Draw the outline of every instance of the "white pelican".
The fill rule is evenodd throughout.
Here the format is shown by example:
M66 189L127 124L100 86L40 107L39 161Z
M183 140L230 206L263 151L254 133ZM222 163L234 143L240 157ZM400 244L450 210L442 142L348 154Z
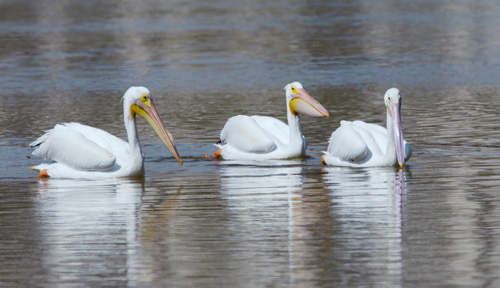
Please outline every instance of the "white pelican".
M220 135L220 141L215 145L220 149L214 154L214 158L222 158L228 160L255 160L286 159L304 155L307 144L306 140L301 131L300 118L299 113L314 117L329 117L328 111L305 91L301 83L297 82L293 82L284 87L286 91L286 101L288 125L276 118L264 116L248 116L240 115L232 117L227 121Z
M155 107L152 95L146 87L130 87L123 96L124 112L124 121L129 143L102 130L77 123L68 123L58 124L35 141L30 144L31 148L36 148L31 154L55 161L56 163L33 166L32 170L40 171L39 177L74 178L109 178L133 176L144 176L144 161L137 132L136 119L137 114L143 117L152 127L165 145L182 165L182 161L174 144L172 135L167 131L160 118Z
M328 150L322 157L322 162L329 165L340 166L361 167L384 166L390 166L398 164L402 168L404 164L410 157L412 153L411 146L403 139L401 119L401 108L402 98L398 89L392 87L386 93L384 97L387 113L387 129L378 125L366 123L362 121L340 121L341 126L332 133L329 142Z

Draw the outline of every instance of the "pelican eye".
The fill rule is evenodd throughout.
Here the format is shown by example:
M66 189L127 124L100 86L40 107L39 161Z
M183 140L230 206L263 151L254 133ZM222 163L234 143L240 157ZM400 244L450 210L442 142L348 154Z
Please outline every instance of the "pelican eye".
M150 100L148 95L146 94L142 94L141 99L142 102L148 106L150 106Z
M292 86L291 89L292 93L297 94L297 90L295 86Z

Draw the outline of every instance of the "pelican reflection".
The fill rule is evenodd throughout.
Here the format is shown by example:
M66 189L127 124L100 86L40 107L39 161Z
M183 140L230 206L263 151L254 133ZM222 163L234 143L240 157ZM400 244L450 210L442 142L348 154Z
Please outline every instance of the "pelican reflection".
M409 174L401 170L397 171L392 167L384 167L361 169L328 166L323 168L323 179L330 193L331 209L339 234L342 238L339 242L343 253L338 257L345 257L346 254L355 253L358 257L353 263L353 269L357 270L359 274L369 277L376 277L373 272L375 268L378 275L382 274L385 278L395 275L402 275L402 240L403 212L406 189L405 179Z
M122 277L126 266L127 278L134 278L133 274L137 265L137 250L139 246L137 242L137 222L144 185L143 179L91 180L50 179L38 181L37 202L37 207L36 211L43 233L40 241L44 243L43 260L47 278L64 279L69 283L83 279L88 279L88 284L104 275L108 278Z

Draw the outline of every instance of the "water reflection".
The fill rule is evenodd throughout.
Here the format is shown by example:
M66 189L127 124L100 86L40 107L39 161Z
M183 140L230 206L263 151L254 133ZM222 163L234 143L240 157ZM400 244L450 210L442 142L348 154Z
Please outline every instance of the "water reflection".
M43 227L40 240L45 248L43 252L42 265L46 272L46 283L56 282L65 284L74 283L92 285L103 279L122 279L116 283L112 280L107 284L118 284L132 277L131 273L135 270L138 254L136 250L138 246L136 237L138 209L141 205L141 198L144 188L144 182L140 179L103 180L85 181L51 179L47 180L40 180L37 193L37 213Z
M232 214L232 221L228 224L234 238L243 239L238 244L238 250L254 252L240 268L244 267L249 275L256 271L253 263L258 263L266 268L265 275L281 275L290 284L315 285L323 281L334 283L364 283L376 281L387 286L402 284L402 237L404 196L406 192L406 172L398 172L392 168L377 168L364 170L334 167L324 167L323 179L316 179L317 172L312 167L296 166L292 164L280 166L242 166L235 164L221 166L221 190ZM277 262L282 266L268 265ZM318 188L326 186L325 190Z
M400 283L402 273L402 229L404 221L403 213L406 190L406 179L408 175L407 171L398 171L391 167L385 167L365 169L355 169L340 167L324 167L323 178L329 189L332 207L331 211L334 215L339 231L340 238L338 242L342 247L342 251L350 251L350 255L342 254L338 256L347 260L353 257L357 260L351 263L358 276L369 277L378 277L382 276L390 283ZM343 277L356 277L346 273Z
M240 242L241 249L250 251L255 244L261 242L264 247L260 248L283 256L270 257L264 253L260 255L255 255L248 261L248 265L245 269L253 269L251 263L266 263L266 273L290 275L289 282L293 282L294 254L295 212L300 205L302 196L301 192L303 183L301 166L296 166L301 162L287 161L279 161L261 165L255 164L250 166L237 164L233 164L229 161L224 161L221 167L221 191L228 204L228 208L231 212L234 219L232 229L241 233L241 239L246 239ZM289 263L280 267L276 265L269 265L274 261ZM289 271L283 271L287 266Z
M440 286L499 287L499 177L498 170L499 76L500 19L497 0L471 1L227 1L116 1L18 0L0 1L2 100L0 107L0 155L3 162L0 185L1 247L0 286L143 286L151 287L184 286L239 287L294 286L307 287L330 286ZM151 129L141 132L147 160L145 189L141 181L109 182L33 182L34 174L26 169L38 163L26 145L57 122L76 121L124 136L122 110L119 100L127 86L140 84L149 87L157 97L161 116L165 114L179 139L181 154L189 156L186 165L171 171ZM211 150L225 121L232 115L282 111L282 98L278 93L291 77L305 84L325 107L336 107L333 117L315 123L316 119L302 119L312 158L298 164L247 165L202 161L197 158ZM406 170L399 179L391 168L366 170L316 167L320 153L339 119L361 119L380 124L379 94L393 86L400 87L408 97L403 107L408 139L417 152L411 161L412 177Z
M260 165L254 162L249 165L234 164L230 161L223 161L221 167L221 179L222 191L228 200L231 202L230 209L249 209L266 206L282 205L281 200L288 199L293 195L297 196L302 187L302 178L301 174L302 170L302 166L295 166L301 162L287 161L278 161Z

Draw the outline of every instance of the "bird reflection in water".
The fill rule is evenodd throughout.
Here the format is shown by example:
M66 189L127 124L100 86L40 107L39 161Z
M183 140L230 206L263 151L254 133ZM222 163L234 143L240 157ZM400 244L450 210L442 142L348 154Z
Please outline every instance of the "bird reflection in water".
M385 277L402 273L402 243L403 211L404 201L406 193L406 179L409 172L389 167L380 167L357 169L326 166L323 169L323 178L330 194L333 217L343 239L338 239L337 243L342 251L357 251L358 258L352 268L357 270L362 275L372 276L374 268ZM341 257L346 257L344 253L339 253L337 261L342 261Z
M107 179L97 180L43 179L39 180L36 195L38 201L36 211L43 233L40 240L44 247L43 260L46 271L45 275L57 279L63 279L69 283L83 279L91 281L104 276L110 278L123 276L123 263L131 269L126 269L128 275L133 279L133 267L137 267L138 257L137 228L144 187L144 179L124 179L119 180Z

